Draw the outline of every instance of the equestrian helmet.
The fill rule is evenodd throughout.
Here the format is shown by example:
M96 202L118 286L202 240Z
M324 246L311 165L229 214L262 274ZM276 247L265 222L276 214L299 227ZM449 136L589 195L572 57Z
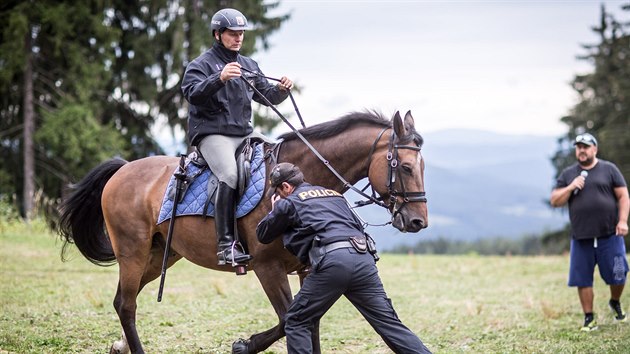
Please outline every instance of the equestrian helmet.
M235 31L242 30L249 30L248 22L246 17L239 11L231 8L226 8L220 10L214 14L211 20L211 28L213 36L216 29L221 33L226 29L235 30Z

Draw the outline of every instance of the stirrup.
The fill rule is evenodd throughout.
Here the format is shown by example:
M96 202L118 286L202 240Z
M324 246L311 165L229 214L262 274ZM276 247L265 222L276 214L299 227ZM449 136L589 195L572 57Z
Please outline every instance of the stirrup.
M239 242L235 241L229 247L221 251L217 252L217 264L221 266L221 265L225 265L228 263L232 265L232 267L238 267L245 266L253 257L245 252L243 248Z

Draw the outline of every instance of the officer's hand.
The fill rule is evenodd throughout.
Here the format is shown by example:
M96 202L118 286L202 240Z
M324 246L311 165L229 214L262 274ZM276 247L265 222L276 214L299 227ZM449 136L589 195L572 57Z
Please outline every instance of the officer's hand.
M279 200L283 198L279 195L274 193L271 197L272 211L274 206L274 204Z
M231 79L240 77L241 75L240 64L237 62L233 62L226 64L221 72L220 77L221 81L225 83L226 82Z
M286 91L290 90L293 86L293 82L285 76L283 76L280 80L279 86L282 91Z

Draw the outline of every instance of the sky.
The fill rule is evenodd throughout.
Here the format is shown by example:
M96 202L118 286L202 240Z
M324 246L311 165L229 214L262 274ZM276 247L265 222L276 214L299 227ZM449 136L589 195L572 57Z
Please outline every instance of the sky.
M403 113L410 110L421 133L449 129L478 129L501 133L561 136L567 128L560 120L578 100L570 84L575 75L592 72L592 65L575 57L586 53L581 44L599 44L599 37L590 29L599 23L601 1L354 1L284 1L272 14L290 13L291 17L269 40L271 49L252 55L266 75L273 77L287 76L303 89L294 97L307 126L339 117L351 111L375 109L389 116L398 109ZM617 20L628 19L629 12L620 10L623 1L603 1L606 8ZM278 107L285 114L294 111L288 99ZM283 124L274 134L289 130ZM300 126L295 114L291 120L294 125Z

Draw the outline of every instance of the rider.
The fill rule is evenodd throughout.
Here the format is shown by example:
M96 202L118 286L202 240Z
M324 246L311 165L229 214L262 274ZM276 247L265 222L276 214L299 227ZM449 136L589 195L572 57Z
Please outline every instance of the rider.
M252 257L244 252L241 247L235 247L235 202L237 182L237 168L235 152L240 144L246 139L252 137L272 141L253 129L251 100L266 104L245 81L246 80L265 96L273 104L278 104L287 98L293 85L291 80L283 76L278 85L271 84L264 78L258 65L254 60L239 53L243 42L244 31L250 29L246 17L236 9L226 8L215 13L211 20L211 29L215 42L211 48L189 63L186 68L181 87L184 96L189 103L188 137L192 146L196 146L219 181L214 205L218 252L217 257L219 266L230 262L234 266L248 262Z

